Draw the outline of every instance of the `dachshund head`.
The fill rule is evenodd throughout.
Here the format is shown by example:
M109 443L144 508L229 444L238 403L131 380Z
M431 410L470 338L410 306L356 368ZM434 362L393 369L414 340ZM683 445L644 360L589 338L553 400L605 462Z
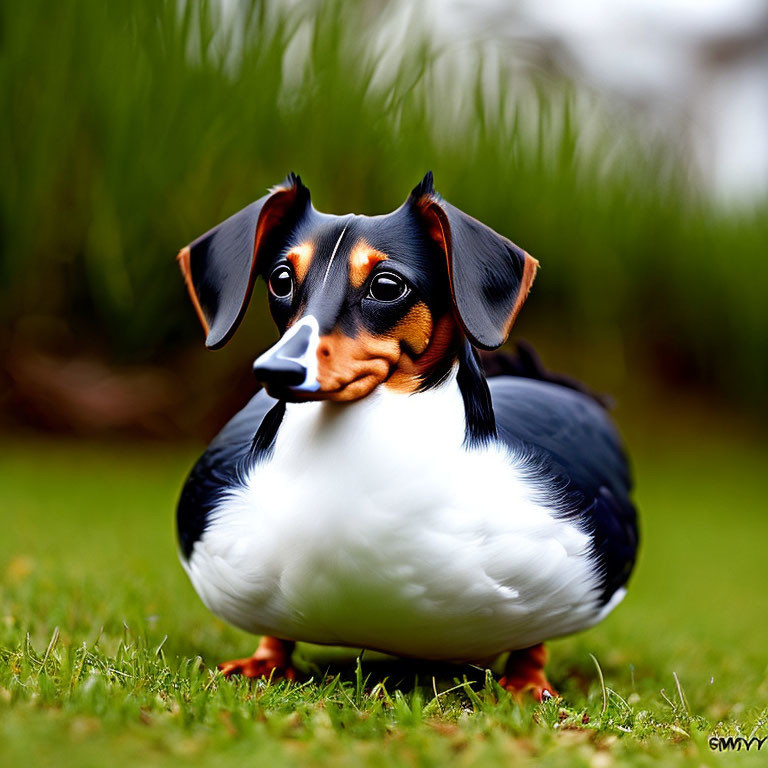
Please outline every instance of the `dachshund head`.
M294 174L266 195L182 249L178 257L192 300L207 335L206 345L213 349L224 345L239 325L258 274L266 279L271 312L282 338L254 362L254 372L272 396L288 401L317 400L353 401L366 396L380 385L410 394L441 380L455 362L464 337L480 349L494 349L504 342L534 279L538 262L513 243L443 200L434 190L430 172L401 207L389 214L378 216L336 216L318 212L312 206L308 190Z

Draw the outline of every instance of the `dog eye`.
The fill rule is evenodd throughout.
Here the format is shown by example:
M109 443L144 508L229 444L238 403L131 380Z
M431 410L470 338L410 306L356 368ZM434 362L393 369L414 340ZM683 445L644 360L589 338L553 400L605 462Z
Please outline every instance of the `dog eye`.
M408 287L404 280L398 276L392 273L380 273L375 276L370 285L368 293L369 297L377 301L384 302L393 302L405 296L408 291Z
M286 298L293 292L293 276L291 271L286 265L280 265L271 274L269 280L269 287L274 296L280 298Z

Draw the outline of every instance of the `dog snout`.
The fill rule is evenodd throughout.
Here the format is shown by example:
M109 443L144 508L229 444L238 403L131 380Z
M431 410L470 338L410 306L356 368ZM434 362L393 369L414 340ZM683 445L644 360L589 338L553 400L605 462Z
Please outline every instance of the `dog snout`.
M266 362L262 363L258 365L254 364L254 373L257 379L264 385L273 385L283 387L296 387L302 385L306 378L307 370L304 366L292 361L276 358Z
M288 330L281 340L256 360L253 367L255 377L267 387L289 387L302 390L313 391L318 388L317 377L317 362L316 353L318 338L318 329L316 320L310 316L303 319Z

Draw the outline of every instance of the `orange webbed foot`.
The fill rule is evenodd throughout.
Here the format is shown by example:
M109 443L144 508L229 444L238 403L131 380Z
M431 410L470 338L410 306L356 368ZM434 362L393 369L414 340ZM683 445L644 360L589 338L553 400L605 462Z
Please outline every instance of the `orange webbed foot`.
M294 643L280 640L273 637L265 636L261 640L254 654L250 657L223 662L217 666L224 676L241 675L249 678L286 679L292 681L296 679L296 671L290 664Z
M547 679L544 670L548 655L543 643L529 648L511 652L505 668L504 674L499 681L499 685L511 693L519 700L526 694L530 693L536 701L542 702L560 695Z

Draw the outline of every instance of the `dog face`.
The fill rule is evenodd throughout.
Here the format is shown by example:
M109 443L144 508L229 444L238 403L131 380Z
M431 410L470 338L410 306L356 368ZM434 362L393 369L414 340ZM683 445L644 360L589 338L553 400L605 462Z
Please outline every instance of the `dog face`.
M413 391L451 362L446 351L460 338L452 314L447 271L436 244L410 219L414 216L405 208L383 217L329 216L310 210L290 233L283 247L265 259L262 274L267 282L271 313L283 336L281 341L255 362L255 373L272 395L284 399L328 399L342 401L359 399L381 384L403 391Z
M178 257L195 307L207 333L208 347L223 346L239 324L257 274L267 281L270 311L283 337L255 361L254 372L273 397L290 401L324 399L349 402L366 396L380 385L410 394L442 379L453 363L465 335L476 346L490 350L503 343L535 276L537 262L515 245L441 199L434 190L429 173L400 209L384 216L330 216L312 208L308 191L294 175L278 188L183 249Z

